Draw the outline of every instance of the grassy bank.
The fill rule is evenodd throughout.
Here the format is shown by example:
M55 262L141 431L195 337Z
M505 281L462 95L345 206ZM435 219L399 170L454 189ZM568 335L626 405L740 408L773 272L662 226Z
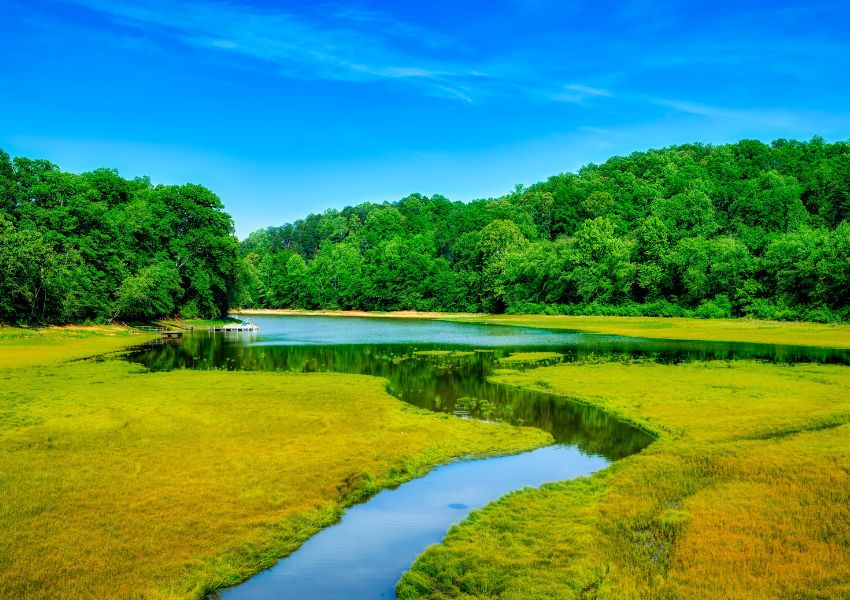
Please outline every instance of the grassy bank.
M540 431L449 418L412 408L387 395L382 379L351 375L202 372L145 373L140 367L119 361L66 361L105 352L141 339L114 327L101 330L54 329L38 331L3 329L0 345L0 588L0 598L198 598L208 589L239 581L296 548L307 536L339 517L342 507L454 457L518 451L548 443L551 438Z
M135 344L141 344L153 337L121 326L56 326L41 328L24 328L0 326L0 369L55 364L62 362L114 351Z
M818 323L766 321L746 319L702 319L680 318L580 316L512 315L480 315L456 316L446 317L458 321L567 330L588 333L660 339L780 344L838 348L850 348L850 324L822 324Z
M588 333L657 339L780 344L850 349L850 324L827 324L804 322L787 322L746 319L709 319L642 317L516 315L495 315L404 311L384 313L380 312L346 311L306 311L283 309L247 309L234 313L246 315L313 315L358 317L435 319L477 323L555 329Z
M401 598L741 598L850 598L850 416L850 367L717 362L668 365L646 362L594 364L563 364L522 372L506 371L495 378L501 383L555 392L604 408L660 436L658 441L639 455L630 457L591 477L514 493L478 512L449 533L444 543L428 550L405 575L398 589Z

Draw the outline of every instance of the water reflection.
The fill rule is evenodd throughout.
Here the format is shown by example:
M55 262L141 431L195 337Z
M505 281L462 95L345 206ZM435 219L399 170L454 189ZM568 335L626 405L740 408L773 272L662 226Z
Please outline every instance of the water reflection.
M179 343L148 346L130 354L129 358L154 370L169 370L177 368L307 372L327 371L378 376L390 381L390 391L405 401L430 410L533 426L551 432L559 443L577 445L581 450L613 460L638 451L649 442L649 438L592 407L581 405L562 397L491 384L486 379L512 352L544 351L562 353L553 361L653 359L665 362L750 359L790 362L809 361L848 364L848 351L806 347L655 340L575 334L535 329L424 320L287 316L255 318L261 332L254 334L230 334L198 332L185 336ZM439 351L456 351L445 356Z

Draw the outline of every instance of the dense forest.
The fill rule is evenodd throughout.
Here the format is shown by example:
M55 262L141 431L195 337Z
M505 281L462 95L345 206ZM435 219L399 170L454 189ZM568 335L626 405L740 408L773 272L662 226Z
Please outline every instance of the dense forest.
M311 215L294 223L253 232L239 245L219 197L200 185L153 186L148 178L125 179L108 169L73 175L44 160L13 159L0 150L0 322L43 323L149 319L168 315L215 318L232 306L313 309L417 310L720 317L732 316L827 321L850 320L850 143L778 140L770 144L747 140L724 146L693 144L635 153L557 176L498 198L465 203L414 194L393 203L367 203Z
M777 140L770 145L750 140L719 146L693 144L635 153L517 189L504 197L463 203L415 194L393 203L368 203L312 215L291 224L254 231L239 246L242 261L239 303L246 306L336 309L474 311L525 313L565 313L716 317L747 316L770 319L848 320L850 309L850 143Z
M141 320L168 315L213 318L225 314L235 293L239 262L231 217L225 213L219 197L200 185L153 186L147 178L123 179L114 171L103 169L78 175L65 172L45 160L13 159L0 150L0 322L29 324L122 320Z

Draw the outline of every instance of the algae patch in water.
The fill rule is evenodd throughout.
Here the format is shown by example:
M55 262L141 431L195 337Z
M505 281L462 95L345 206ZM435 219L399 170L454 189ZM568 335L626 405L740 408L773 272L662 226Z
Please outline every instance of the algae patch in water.
M534 364L559 362L563 358L564 354L556 352L540 351L538 352L513 352L509 356L498 359L500 364L507 365Z

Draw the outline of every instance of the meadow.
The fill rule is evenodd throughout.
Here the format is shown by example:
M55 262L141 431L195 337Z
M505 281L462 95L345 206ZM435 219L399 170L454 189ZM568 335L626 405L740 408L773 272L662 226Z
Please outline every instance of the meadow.
M0 328L0 598L199 598L211 590L242 580L297 548L312 533L338 519L344 507L454 458L516 452L551 443L551 436L539 430L457 419L412 408L387 394L385 380L356 375L178 371L154 374L120 360L81 358L105 354L148 338L112 327L30 329Z
M515 492L475 513L449 532L443 543L424 552L396 588L400 598L628 598L639 599L704 598L849 598L850 590L850 368L844 366L720 361L665 364L648 361L620 361L562 364L523 371L503 370L493 379L502 384L544 390L603 408L656 435L658 440L641 453L622 460L591 477Z

